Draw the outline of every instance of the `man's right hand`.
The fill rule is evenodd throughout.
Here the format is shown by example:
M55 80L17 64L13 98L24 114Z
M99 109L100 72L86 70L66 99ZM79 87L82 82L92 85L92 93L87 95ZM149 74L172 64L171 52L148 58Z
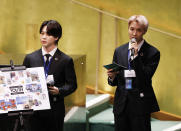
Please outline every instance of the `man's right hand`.
M116 72L111 69L110 69L108 70L107 71L108 76L111 80L115 80L114 79L119 72Z

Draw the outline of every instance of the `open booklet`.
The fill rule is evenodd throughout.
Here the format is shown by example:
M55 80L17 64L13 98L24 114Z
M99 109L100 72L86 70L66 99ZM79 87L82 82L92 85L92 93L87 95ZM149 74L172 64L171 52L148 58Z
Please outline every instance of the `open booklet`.
M111 63L113 64L104 65L104 66L107 70L112 69L114 71L118 71L123 70L128 68L122 65L120 65L116 63Z

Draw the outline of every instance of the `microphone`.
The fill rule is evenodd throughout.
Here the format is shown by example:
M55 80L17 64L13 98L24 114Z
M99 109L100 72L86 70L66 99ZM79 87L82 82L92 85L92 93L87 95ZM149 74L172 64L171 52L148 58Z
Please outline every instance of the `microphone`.
M137 43L135 38L132 38L131 40L131 44L136 43ZM134 48L132 48L131 51L131 56L134 56L135 52Z
M50 87L50 86L54 86L54 82L55 81L51 80L47 82L47 86Z

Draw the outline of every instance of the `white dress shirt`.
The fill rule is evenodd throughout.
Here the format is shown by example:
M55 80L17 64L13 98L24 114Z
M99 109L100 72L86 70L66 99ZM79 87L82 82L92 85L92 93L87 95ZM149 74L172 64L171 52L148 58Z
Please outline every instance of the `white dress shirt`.
M42 54L44 57L45 62L47 58L45 55L48 54L50 54L49 60L50 62L50 60L53 56L55 53L57 49L57 47L56 47L51 51L49 53L45 51L43 47L42 48ZM56 101L57 100L56 97L53 97L53 101ZM54 86L54 88L58 88L56 87Z
M49 57L49 60L52 58L55 53L57 49L57 47L56 47L51 51L48 53L45 51L43 47L42 48L42 54L44 57L45 62L46 60L47 59L45 55L48 54L52 55Z

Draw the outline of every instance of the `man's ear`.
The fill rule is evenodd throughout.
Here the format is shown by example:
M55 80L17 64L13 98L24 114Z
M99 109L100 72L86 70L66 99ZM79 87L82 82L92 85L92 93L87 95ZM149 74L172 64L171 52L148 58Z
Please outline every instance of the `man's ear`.
M56 42L58 39L58 37L55 37Z

